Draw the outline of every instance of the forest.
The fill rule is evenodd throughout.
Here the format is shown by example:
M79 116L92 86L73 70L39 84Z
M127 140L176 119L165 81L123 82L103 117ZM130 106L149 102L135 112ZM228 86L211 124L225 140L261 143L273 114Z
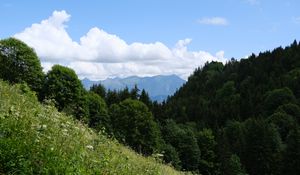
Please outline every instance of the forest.
M288 47L278 47L271 51L262 52L257 55L253 54L245 59L237 60L233 58L225 64L218 62L208 62L203 66L196 69L185 84L172 96L165 101L161 103L151 101L147 92L137 87L130 89L126 88L118 91L105 89L101 84L94 84L89 91L85 90L74 70L60 65L53 66L51 70L45 74L42 70L40 60L34 50L21 41L14 38L0 40L0 79L13 84L25 84L34 92L40 103L53 105L60 111L87 125L97 132L104 132L108 138L113 138L142 155L149 156L156 154L160 155L163 162L171 165L178 170L191 172L196 174L211 175L223 174L228 175L242 175L287 174L294 175L299 174L300 170L300 45L296 40Z

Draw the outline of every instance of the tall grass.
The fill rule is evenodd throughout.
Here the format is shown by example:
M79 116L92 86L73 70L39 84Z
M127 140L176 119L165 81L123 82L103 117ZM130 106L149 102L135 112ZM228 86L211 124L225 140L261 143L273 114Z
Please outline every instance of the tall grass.
M103 134L95 132L79 122L74 120L69 116L59 113L52 105L42 105L37 101L36 96L23 85L18 85L12 86L0 81L0 174L108 174L132 174L136 175L141 174L181 174L166 165L163 165L151 157L146 158L139 155L115 141L104 136Z

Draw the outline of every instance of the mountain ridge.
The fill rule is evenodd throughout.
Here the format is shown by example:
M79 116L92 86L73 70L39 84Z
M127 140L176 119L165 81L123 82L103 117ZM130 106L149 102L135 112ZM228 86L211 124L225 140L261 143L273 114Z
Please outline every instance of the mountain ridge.
M169 96L174 94L186 81L182 79L178 76L173 74L174 75L159 75L147 77L131 76L123 78L118 77L114 78L108 78L104 80L96 81L91 80L87 78L83 78L81 81L85 88L85 89L89 89L93 84L102 84L106 89L115 90L121 90L127 87L130 89L134 88L135 84L140 90L145 89L149 94L150 98L154 101L162 102L164 100Z

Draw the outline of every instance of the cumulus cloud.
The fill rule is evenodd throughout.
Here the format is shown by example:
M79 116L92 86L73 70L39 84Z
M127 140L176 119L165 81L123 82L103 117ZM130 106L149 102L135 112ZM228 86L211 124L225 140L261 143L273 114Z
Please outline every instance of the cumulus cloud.
M229 24L229 23L227 19L222 17L205 17L200 19L199 18L198 23L206 25L210 25L225 26Z
M80 38L79 42L75 42L66 31L67 26L66 24L70 19L71 16L65 11L54 11L52 15L47 19L32 25L14 36L15 37L25 42L30 46L34 48L40 58L45 71L50 70L52 65L57 64L61 64L73 68L81 78L86 77L93 79L104 79L108 77L124 77L133 75L144 76L149 76L163 74L176 74L185 79L197 67L202 65L206 62L212 60L225 62L224 52L220 51L213 55L204 51L189 51L187 46L192 40L188 38L177 42L172 49L160 42L148 43L139 43L141 42L128 43L116 35L111 34L97 27L91 28L85 35Z

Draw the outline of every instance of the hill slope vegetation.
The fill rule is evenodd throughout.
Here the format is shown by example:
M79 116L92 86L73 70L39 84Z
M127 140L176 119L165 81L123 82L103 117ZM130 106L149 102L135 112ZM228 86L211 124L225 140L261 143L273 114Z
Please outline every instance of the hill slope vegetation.
M101 133L97 134L91 129L70 117L57 111L56 108L50 105L41 105L38 101L34 93L30 91L27 85L19 85L11 86L1 81L0 82L0 174L98 174L181 174L169 167L161 164L152 157L145 158L128 149L121 145L116 141L109 139Z
M249 58L238 60L232 59L224 65L219 62L210 62L199 68L189 77L187 83L180 88L160 109L160 113L155 113L155 117L161 121L167 129L163 130L162 134L167 142L177 149L180 153L179 141L170 138L168 130L171 121L182 128L188 128L193 131L198 146L193 147L194 154L200 152L200 159L187 159L181 156L181 162L186 161L188 165L196 163L198 167L189 167L189 169L197 169L204 174L238 174L236 168L250 174L299 174L300 150L300 140L299 130L300 118L300 44L295 41L289 46L284 48L279 47L271 51L267 51L256 55L252 54ZM208 129L215 138L208 139L202 132ZM295 156L287 156L292 154Z

